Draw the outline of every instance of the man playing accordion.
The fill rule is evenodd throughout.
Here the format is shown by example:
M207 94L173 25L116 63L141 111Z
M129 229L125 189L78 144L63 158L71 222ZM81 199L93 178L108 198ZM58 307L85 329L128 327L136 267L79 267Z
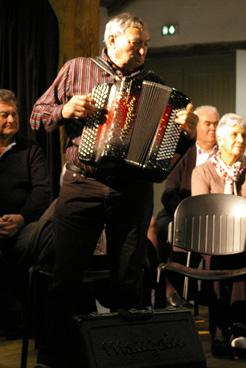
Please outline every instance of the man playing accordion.
M106 25L104 40L106 45L100 57L94 59L81 57L66 62L49 88L35 103L31 117L31 125L33 129L38 129L42 123L47 132L51 132L63 123L70 139L66 152L67 165L55 212L54 231L55 261L53 285L50 297L51 301L47 316L49 328L43 348L39 352L38 363L53 367L71 367L71 352L69 348L70 335L69 328L73 314L90 312L88 298L82 291L83 271L87 268L101 232L105 225L107 240L107 251L111 264L112 277L109 291L109 306L112 310L144 307L143 294L143 271L145 262L146 236L153 209L153 186L151 182L134 174L134 169L130 174L116 168L104 169L80 161L78 157L78 148L83 127L87 117L93 114L97 108L91 94L94 86L104 83L112 84L127 77L164 84L158 76L144 68L144 64L150 39L147 27L140 19L127 13L113 17ZM189 137L193 139L197 118L192 112L192 105L188 103L187 108L177 113L175 121Z

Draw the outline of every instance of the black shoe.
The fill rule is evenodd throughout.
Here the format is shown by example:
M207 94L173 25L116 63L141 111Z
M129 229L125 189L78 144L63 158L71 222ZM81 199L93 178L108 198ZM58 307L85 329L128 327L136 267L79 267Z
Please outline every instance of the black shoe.
M246 324L242 323L233 323L231 329L231 335L233 335L233 337L237 337L242 336L246 337Z
M6 328L0 329L0 340L16 340L21 338L23 334L23 331L21 327L10 327Z
M166 296L166 304L167 306L178 307L183 307L187 306L188 303L180 296L176 290L169 294L171 295Z
M227 341L225 340L220 340L214 339L212 340L211 349L212 355L216 357L221 357L232 356L232 352L229 346Z
M246 357L246 337L242 336L234 338L233 338L231 342L231 347L234 358L235 359L245 359Z

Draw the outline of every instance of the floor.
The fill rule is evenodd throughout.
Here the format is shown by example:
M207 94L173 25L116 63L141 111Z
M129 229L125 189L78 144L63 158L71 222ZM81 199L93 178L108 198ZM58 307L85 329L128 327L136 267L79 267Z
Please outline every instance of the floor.
M207 330L207 307L200 307L199 310L200 315L195 318L195 322L205 355L206 356L207 368L241 368L246 367L246 360L221 359L215 358L211 355L210 350L210 337ZM0 368L20 368L20 362L21 340L17 340L13 341L0 341ZM34 348L33 342L31 341L29 352L28 367L26 368L33 368L35 363L36 356L36 352ZM69 367L72 368L80 368L78 367Z

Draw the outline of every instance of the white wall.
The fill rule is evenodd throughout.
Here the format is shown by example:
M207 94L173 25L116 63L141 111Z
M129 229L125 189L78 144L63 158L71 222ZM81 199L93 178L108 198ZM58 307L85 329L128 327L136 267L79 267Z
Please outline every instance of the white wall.
M236 57L236 112L241 115L246 116L246 50L237 50Z
M221 42L242 41L246 41L246 20L246 0L134 0L120 11L129 11L141 17L149 26L151 37L151 47L159 47L181 45ZM161 36L161 25L165 23L177 23L179 26L179 33L168 38ZM107 12L104 8L101 8L101 19L102 31L108 19Z

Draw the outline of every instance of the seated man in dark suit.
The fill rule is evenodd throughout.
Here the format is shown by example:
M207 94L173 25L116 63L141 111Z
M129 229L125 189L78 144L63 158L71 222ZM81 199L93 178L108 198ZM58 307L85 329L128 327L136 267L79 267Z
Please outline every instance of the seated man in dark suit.
M35 142L23 137L19 133L20 124L17 107L17 101L13 92L5 89L0 89L0 212L0 285L1 301L0 318L2 319L1 328L9 332L2 331L2 335L10 335L10 318L14 322L14 316L10 312L9 298L15 300L11 290L15 289L23 291L24 279L28 269L33 263L41 262L49 254L52 247L52 234L50 214L51 208L45 212L49 205L51 195L47 169L44 155L40 146Z
M191 176L193 168L203 163L213 154L216 147L216 140L215 131L219 118L219 114L215 106L205 105L196 108L194 112L198 117L196 140L195 145L189 148L188 150L167 178L164 184L165 188L161 199L163 206L162 210L157 214L157 229L158 249L160 261L164 261L165 262L170 255L171 251L170 247L167 244L168 224L172 221L175 210L178 205L182 200L191 195ZM177 292L171 284L167 283L166 294L168 304L175 306L184 303ZM184 263L186 260L186 254L178 252L172 251L173 257L178 256L183 259ZM181 287L180 282L175 285L178 289Z

